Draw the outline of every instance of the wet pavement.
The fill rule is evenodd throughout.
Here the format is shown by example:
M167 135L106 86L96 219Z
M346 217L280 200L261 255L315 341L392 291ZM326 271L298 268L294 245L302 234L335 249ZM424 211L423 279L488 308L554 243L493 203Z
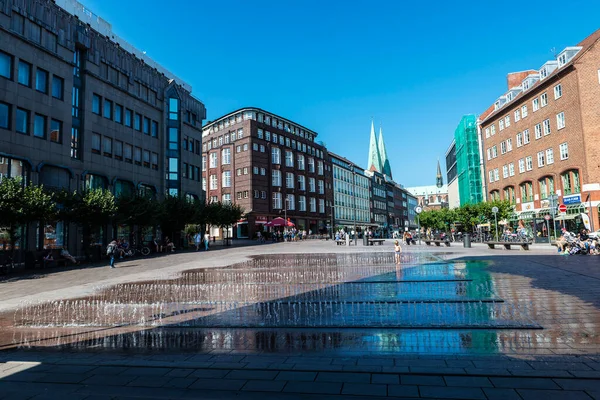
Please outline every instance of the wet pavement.
M559 257L545 247L527 252L453 248L444 251L423 247L406 248L401 266L394 265L390 249L357 247L332 249L329 242L286 244L228 251L186 256L170 259L179 263L158 271L135 266L125 275L108 278L91 287L81 272L73 273L73 286L51 282L52 289L39 296L46 301L35 302L25 293L23 302L0 315L0 397L54 395L63 391L75 399L100 394L102 398L155 397L252 398L273 393L273 398L294 397L299 394L337 396L460 398L594 398L600 396L600 270L597 257ZM17 280L0 284L0 301L5 296L15 305L15 286L30 287L35 281ZM27 391L19 382L28 382Z

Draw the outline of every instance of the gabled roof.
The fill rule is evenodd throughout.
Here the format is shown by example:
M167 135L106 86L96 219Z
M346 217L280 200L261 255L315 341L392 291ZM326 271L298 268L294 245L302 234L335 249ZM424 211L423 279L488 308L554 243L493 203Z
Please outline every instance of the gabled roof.
M558 74L570 67L584 55L600 38L600 29L598 29L579 43L576 45L582 49L567 63L563 66L556 69L545 78L533 84L526 92L522 92L516 95L515 98L510 101L510 103L515 103L524 96L528 95L543 86ZM482 124L496 116L496 114L506 113L509 107L503 107L495 111L493 104L480 118ZM486 116L483 115L491 108L491 112Z

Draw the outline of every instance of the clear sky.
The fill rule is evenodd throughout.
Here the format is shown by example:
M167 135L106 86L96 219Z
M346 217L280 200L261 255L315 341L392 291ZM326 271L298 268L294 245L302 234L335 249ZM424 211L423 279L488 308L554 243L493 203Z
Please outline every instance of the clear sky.
M193 86L193 93L206 104L209 121L241 107L252 106L263 108L314 130L330 150L367 167L370 124L373 116L377 130L381 123L395 181L407 186L434 185L438 157L442 164L458 123L464 114L480 114L506 91L506 73L537 68L566 46L574 45L599 28L600 1L586 0L527 2L509 0L499 1L430 1L252 0L80 0L95 13L111 23L115 32Z

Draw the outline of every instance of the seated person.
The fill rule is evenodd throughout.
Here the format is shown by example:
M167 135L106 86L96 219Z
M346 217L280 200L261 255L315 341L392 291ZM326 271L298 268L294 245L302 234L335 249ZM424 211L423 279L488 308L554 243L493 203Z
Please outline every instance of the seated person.
M61 251L60 255L67 260L76 265L80 264L68 251L65 247Z
M174 252L174 244L170 239L168 236L166 236L164 242L165 248L167 252Z
M54 266L54 259L52 255L52 251L50 250L44 255L43 260L43 268L50 267Z
M121 258L123 258L124 255L126 255L130 247L129 244L126 239L122 239L119 243L119 248L118 246L120 257Z
M162 244L160 242L157 238L153 237L152 242L153 247L155 252L158 253L162 252L163 248Z

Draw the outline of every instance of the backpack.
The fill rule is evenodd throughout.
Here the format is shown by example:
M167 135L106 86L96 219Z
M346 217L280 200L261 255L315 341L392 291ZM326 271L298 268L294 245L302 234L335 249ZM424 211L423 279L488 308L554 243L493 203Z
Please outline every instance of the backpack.
M112 244L109 244L107 247L107 249L106 254L110 256L111 255L114 253L114 247L116 247Z

